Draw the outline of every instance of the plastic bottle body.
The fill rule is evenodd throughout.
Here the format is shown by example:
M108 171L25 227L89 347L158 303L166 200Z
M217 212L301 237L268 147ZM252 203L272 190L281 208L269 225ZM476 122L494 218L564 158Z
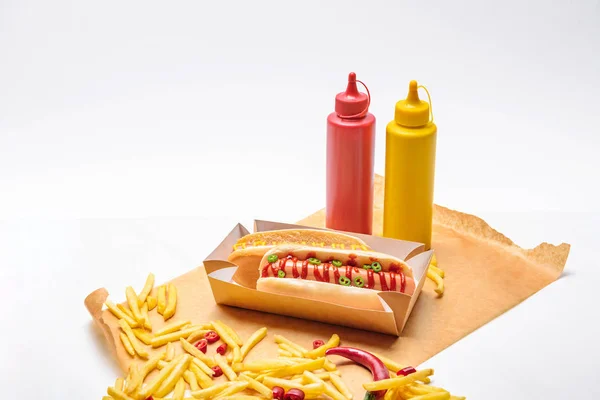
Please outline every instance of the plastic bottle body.
M326 220L326 227L331 229L368 234L372 232L374 172L375 126L375 117L369 113L359 119L342 119L334 112L328 116L327 126Z
M391 121L386 128L385 194L384 199L384 236L392 238L424 243L428 250L431 245L432 222L437 132L437 127L432 123L419 127L407 127L400 125L395 121Z

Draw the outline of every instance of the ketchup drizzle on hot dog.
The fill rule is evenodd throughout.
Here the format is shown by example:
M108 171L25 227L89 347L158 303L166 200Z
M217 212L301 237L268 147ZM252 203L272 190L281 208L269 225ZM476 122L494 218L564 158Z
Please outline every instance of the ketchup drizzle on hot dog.
M316 280L320 282L324 281L323 280L323 278L319 270L319 267L321 267L317 265L315 266L314 267L313 272L315 279Z
M367 269L367 283L366 288L373 288L374 286L374 274L373 270L369 269L368 271ZM382 289L383 291L387 290L387 287L382 284ZM382 274L378 274L380 275L380 281L382 278Z
M385 275L381 273L378 273L381 287L382 292L383 291L389 291L386 280Z
M354 268L350 266L346 266L345 268L346 270L346 274L345 272L346 277L350 279L351 282L352 280L352 270Z
M406 285L405 273L404 275L403 271L400 271L399 274L401 279L401 283L400 292L404 293Z
M396 276L395 272L390 272L390 280L391 284L390 291L396 291Z
M339 284L340 274L339 268L342 268L340 267L336 267L334 270L334 282L335 284Z
M302 266L301 279L306 279L306 278L308 274L308 266L309 262L310 261L307 260L303 261Z
M268 271L270 264L266 264L268 265L265 265L265 268L264 266L262 270L261 277L263 277L264 278L269 276Z

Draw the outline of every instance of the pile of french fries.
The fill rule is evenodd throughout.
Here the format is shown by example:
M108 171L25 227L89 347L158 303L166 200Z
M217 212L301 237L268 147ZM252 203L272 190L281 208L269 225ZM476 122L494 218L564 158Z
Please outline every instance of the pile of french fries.
M176 314L177 292L173 284L158 288L156 301L151 296L154 284L154 275L150 274L141 293L137 296L130 286L125 292L129 308L106 301L106 306L119 320L122 345L131 356L145 359L142 364L133 362L125 378L119 378L108 388L103 400L184 400L188 399L225 400L246 400L273 399L272 388L278 386L285 390L300 389L307 399L353 400L353 395L343 380L336 364L326 356L326 350L340 345L340 337L334 333L329 340L317 348L308 349L280 335L273 335L278 348L277 358L245 361L251 350L267 336L267 327L262 327L244 340L229 326L222 321L216 320L201 324L194 324L190 321L173 322L153 333L146 313L156 307L166 320ZM390 370L390 379L367 383L362 386L369 391L388 389L384 400L414 399L419 400L459 400L465 398L452 396L446 390L427 385L434 371L426 369L404 377L395 375L403 366L381 355L377 355ZM212 331L219 335L219 342L226 344L225 354L214 353L211 347L205 353L193 344ZM164 350L150 356L149 348ZM223 377L214 376L215 369L221 369ZM174 346L177 342L181 343L181 351ZM156 371L155 376L150 379L149 375ZM216 348L220 343L211 343Z
M438 267L436 255L433 254L427 273L427 277L433 281L436 285L435 292L439 295L437 296L442 296L445 290L444 285L444 281L445 273L442 269Z

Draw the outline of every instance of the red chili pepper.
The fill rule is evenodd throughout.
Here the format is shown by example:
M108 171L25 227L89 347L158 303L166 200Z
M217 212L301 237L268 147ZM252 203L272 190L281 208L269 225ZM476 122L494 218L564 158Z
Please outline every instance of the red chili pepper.
M360 349L349 347L334 347L326 351L326 355L337 355L346 358L359 364L369 369L373 376L373 381L377 381L387 379L389 379L389 371L383 362L377 357L370 353ZM364 400L382 399L385 394L386 390L379 390L381 391L370 392L366 392Z
M226 343L222 343L216 350L216 352L222 355L226 355L225 354L227 350L227 345Z
M195 346L196 348L204 353L206 353L208 344L208 342L206 339L202 339L196 343Z
M221 367L217 366L213 366L215 367L212 367L213 373L213 377L219 377L223 375L223 371L222 371Z
M220 339L220 336L214 331L210 331L206 333L204 337L208 342L210 344L214 343Z
M282 387L278 386L274 386L272 389L273 397L275 400L283 400L284 398L285 391Z
M292 388L285 394L284 399L285 400L304 400L305 396L305 394L302 390L294 388Z
M316 340L314 341L313 342L313 349L315 349L324 345L325 344L323 340Z
M406 376L414 373L417 372L415 368L410 366L402 369L397 372L397 376Z

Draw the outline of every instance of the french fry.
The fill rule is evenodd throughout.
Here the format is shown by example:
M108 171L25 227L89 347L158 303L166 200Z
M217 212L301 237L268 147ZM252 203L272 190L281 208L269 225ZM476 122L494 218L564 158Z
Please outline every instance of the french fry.
M302 374L296 374L291 377L292 380L295 380L304 383L310 383L308 379ZM314 374L318 377L323 380L330 380L330 375L333 373L327 372L322 372L318 373L314 372ZM339 376L339 371L335 371L337 372L332 374L334 374Z
M236 372L248 371L253 372L259 372L276 369L282 367L289 366L291 362L286 360L275 359L271 360L263 360L244 363L233 364L232 369Z
M119 325L131 343L132 347L139 356L143 358L148 358L148 352L141 344L135 336L131 328L125 321L124 319L119 320Z
M195 358L201 361L209 367L215 366L215 360L205 354L184 339L180 337L180 342L184 350Z
M114 400L134 400L129 396L124 393L124 392L113 387L109 387L107 390L107 394L111 396Z
M330 359L325 358L325 361L323 367L326 371L335 371L337 368L336 364L329 360Z
M397 387L401 387L413 382L422 380L424 378L433 375L434 371L431 369L424 369L406 376L398 378L392 378L363 384L363 388L368 391L376 391L389 389Z
M259 396L246 395L234 394L234 395L222 397L218 398L221 400L264 400L264 398Z
M143 329L139 328L134 328L136 329L132 329L133 332L136 337L137 338L145 344L147 345L151 345L152 340L153 336L147 331Z
M126 390L129 385L130 387L132 380L133 378L134 380L135 375L137 372L137 368L136 364L130 364L129 368L128 369L128 373L125 379L125 385L124 389Z
M249 383L247 382L235 382L212 399L218 399L229 396L242 391L246 389L249 385Z
M152 327L150 321L148 313L148 305L149 304L145 303L142 306L141 310L140 310L142 315L143 321L143 327L149 331L152 331Z
M422 395L435 392L446 392L446 390L433 386L421 384L415 382L404 387L406 390L416 395Z
M293 357L302 357L303 355L303 353L295 348L291 346L286 343L279 343L279 348L288 352L291 353Z
M313 371L322 368L325 362L325 358L323 357L315 360L308 360L304 362L288 366L283 367L267 373L267 376L272 377L280 378L281 377L291 376L304 373L306 371Z
M233 362L231 363L237 363L242 361L241 352L240 348L238 347L234 347L232 352L233 356L231 361Z
M104 396L103 395L102 400L115 400L110 396Z
M438 274L441 278L445 278L445 272L441 269L436 266L435 266L431 264L430 263L429 267L432 271Z
M189 336L196 328L187 328L182 330L170 333L153 338L151 344L153 348L159 347L166 344L166 343L171 342L177 341L181 338Z
M194 364L202 371L208 376L212 378L214 375L214 371L205 363L199 359L194 357L192 361L193 365ZM211 359L211 362L214 363L214 360Z
M340 339L337 334L333 334L326 344L315 349L311 350L306 353L305 357L309 358L313 358L324 357L326 350L331 348L336 347L340 344Z
M431 258L430 263L432 265L436 266L436 267L438 266L437 257L435 253L434 253Z
M204 335L210 331L205 329L201 328L194 331L188 336L186 340L191 343L204 338Z
M230 336L226 329L215 321L211 321L212 324L214 329L218 334L219 335L221 340L227 344L230 348L236 347L238 346L234 339Z
M131 343L131 342L127 336L124 332L120 332L119 336L122 343L126 351L131 357L135 357L135 351Z
M121 310L113 303L112 302L107 300L105 304L108 309L116 318L125 320L129 325L130 327L134 328L139 326L139 323L134 319L130 317Z
M283 350L280 348L278 348L278 352L279 356L286 357L291 357L292 355L291 353L285 350Z
M331 382L340 393L347 399L352 400L353 396L349 389L341 378L338 375L332 374L330 375L329 375ZM317 377L321 378L317 375Z
M272 392L272 390L263 384L245 374L240 374L238 379L248 382L248 387L254 390L262 395L268 399L270 399L273 397Z
M437 286L435 290L435 291L438 295L439 296L443 295L444 291L444 282L440 275L439 275L431 270L427 270L427 277L432 280L434 281Z
M152 311L157 305L157 298L153 296L148 296L146 300L146 303L147 301L149 311Z
M146 302L148 296L154 287L155 277L153 273L149 273L148 277L142 290L138 296L138 307L142 307L143 303Z
M164 311L166 307L166 287L163 285L158 288L157 293L157 312L162 315L164 314Z
M286 391L293 388L300 389L304 386L300 383L285 379L269 377L265 377L261 383L272 389L275 386L279 386L286 390Z
M138 305L138 298L134 290L130 285L126 289L126 294L127 302L135 320L142 325L143 319L140 309Z
M163 315L165 321L169 319L174 315L176 311L177 299L177 290L175 286L171 283L169 283L168 288L167 299L167 303Z
M130 309L127 308L123 305L119 303L117 304L116 305L119 310L120 310L132 319L135 320L135 318Z
M237 375L227 362L227 361L221 354L217 353L214 356L215 363L220 367L223 372L223 373L228 379L232 381L237 379ZM185 343L189 345L189 344L190 343L186 342Z
M115 387L115 389L123 391L124 385L124 379L120 377L116 379L114 387Z
M189 369L188 370L184 372L183 377L185 381L189 384L190 388L190 390L200 390L197 379L196 375ZM188 368L190 368L192 364L190 364Z
M381 360L388 369L389 370L395 373L404 368L406 367L388 358L376 353L372 352L370 353L372 354Z
M181 330L187 326L191 324L191 322L189 321L179 321L170 324L164 327L158 331L153 334L157 337Z
M230 386L234 384L234 382L225 382L225 383L213 385L211 387L196 391L192 391L191 394L194 397L200 399L206 399L213 398L217 395L221 393Z
M335 400L346 400L345 398L334 386L327 382L325 382L319 378L314 374L307 370L302 373L313 383L322 383L324 386L324 393L328 396Z
M229 326L223 322L219 320L218 320L214 322L216 322L224 329L228 332L229 336L233 339L238 346L242 346L244 343L243 341L235 331Z
M410 398L413 400L449 400L451 397L449 392L433 392L431 393L414 397Z
M177 383L187 369L192 357L187 354L182 354L183 357L177 361L173 361L177 363L168 377L166 377L160 386L156 391L156 397L163 397L170 393L174 388Z
M247 340L242 346L240 350L241 356L241 361L243 361L251 349L254 347L266 337L267 333L267 328L263 327L254 332Z
M397 389L393 388L386 391L384 396L384 400L394 400L396 396L396 390Z
M140 370L137 371L132 377L130 382L127 386L125 393L129 394L133 394L139 388L141 388L143 382L147 376L149 374L156 368L158 364L164 357L164 353L154 356L147 361Z
M167 344L166 351L165 360L167 361L172 361L175 355L175 349L172 342L168 342Z
M198 382L202 389L205 389L210 387L214 384L213 383L211 376L212 376L212 370L210 375L207 374L199 368L194 362L194 360L192 360L192 362L189 367L190 371L196 376Z
M183 400L183 397L185 393L185 388L186 388L184 380L182 376L177 382L173 391L173 400ZM183 372L188 372L186 371L185 371Z
M274 338L275 342L279 344L284 343L290 346L295 348L298 351L304 356L308 353L308 350L292 341L288 339L281 335L274 335Z

